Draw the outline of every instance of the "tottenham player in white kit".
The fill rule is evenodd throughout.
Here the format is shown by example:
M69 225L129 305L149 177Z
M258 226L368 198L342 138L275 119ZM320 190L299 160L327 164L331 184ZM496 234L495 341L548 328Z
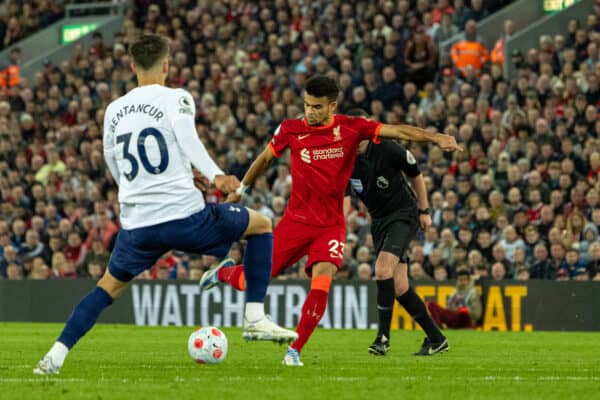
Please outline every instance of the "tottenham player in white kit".
M105 274L99 281L95 289L82 299L72 312L59 338L34 369L34 374L58 374L69 351L85 333L91 329L104 309L123 293L129 281L145 270L150 268L162 254L172 249L225 257L232 243L242 238L248 239L245 257L247 289L243 334L246 339L253 340L294 341L297 337L296 332L281 328L264 315L264 300L271 273L272 243L272 230L270 220L254 211L235 204L205 205L202 193L193 185L192 164L222 192L236 191L241 184L236 177L225 175L209 156L197 135L194 122L195 108L191 95L183 89L171 89L164 86L168 68L169 41L165 38L157 35L143 35L130 46L133 70L137 75L138 87L111 103L106 109L104 127L104 155L111 174L119 186L120 221L123 229L119 233Z

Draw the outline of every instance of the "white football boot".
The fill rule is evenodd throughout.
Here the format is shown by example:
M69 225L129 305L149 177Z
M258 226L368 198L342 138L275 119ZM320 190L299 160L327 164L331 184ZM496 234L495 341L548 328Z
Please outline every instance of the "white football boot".
M60 373L60 367L53 364L51 357L45 356L38 362L37 366L33 369L33 373L37 375L56 375Z
M283 328L273 322L269 316L264 316L263 318L255 322L251 322L244 318L242 337L248 341L255 340L262 340L278 342L280 343L291 342L298 338L298 334L294 331Z
M282 364L288 366L302 366L305 365L301 362L300 357L300 353L296 350L290 347L288 347L288 349L282 361Z

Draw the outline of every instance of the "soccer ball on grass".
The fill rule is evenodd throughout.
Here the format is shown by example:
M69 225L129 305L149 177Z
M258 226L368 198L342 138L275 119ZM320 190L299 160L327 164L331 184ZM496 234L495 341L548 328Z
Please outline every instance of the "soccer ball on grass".
M222 331L215 327L209 326L211 327L203 327L196 330L191 334L188 340L188 351L192 359L199 364L217 364L223 361L227 355L228 345L227 339L225 335Z

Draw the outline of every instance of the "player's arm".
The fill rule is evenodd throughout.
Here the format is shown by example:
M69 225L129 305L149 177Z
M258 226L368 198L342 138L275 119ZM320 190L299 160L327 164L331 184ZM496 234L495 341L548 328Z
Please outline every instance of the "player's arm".
M409 141L418 142L432 142L436 144L446 151L463 151L463 148L457 144L456 139L452 136L444 134L430 132L424 129L404 124L399 125L381 124L379 131L379 137L384 138Z
M110 128L110 120L108 116L108 107L105 113L104 121L103 140L103 152L106 163L113 178L118 186L120 182L119 177L119 172L115 155L114 154L114 141L113 134Z
M418 206L420 210L424 210L429 208L429 202L427 196L427 192L424 179L421 173L412 179L413 187L415 191L417 198Z
M106 163L113 178L113 179L117 185L119 185L120 179L117 164L116 158L111 147L104 146L104 156Z
M228 202L239 202L241 199L246 188L252 185L258 177L264 174L271 166L275 158L270 145L263 150L263 151L254 161L251 165L243 178L239 187L235 192L230 193L226 200Z
M343 205L343 209L344 217L347 218L350 212L352 207L351 204L351 197L350 195L346 195L344 198Z
M173 92L174 95L167 104L167 112L169 116L178 146L194 167L221 191L227 193L235 191L239 184L239 180L234 176L225 175L225 174L212 159L197 135L195 123L195 104L191 95L184 90L178 90Z
M422 173L412 179L413 187L416 193L419 211L419 219L421 224L421 228L425 231L431 226L432 220L429 211L429 203L424 179Z
M343 202L343 213L345 218L347 218L350 213L352 209L352 204L351 200L352 194L352 188L349 182L345 190L345 194Z
M416 159L412 153L403 146L395 143L386 143L384 148L386 157L392 161L392 165L401 171L412 180L412 186L417 198L419 213L419 218L422 229L424 230L428 229L432 222L429 212L429 204L427 192L424 179L419 167Z
M190 161L193 166L203 175L207 178L210 183L214 183L216 188L224 192L229 193L235 191L239 185L239 180L234 176L225 175L224 173L209 155L205 147L198 137L193 119L184 118L177 121L173 125L177 142L181 150Z
M289 146L290 136L286 127L286 121L283 121L274 132L273 137L266 147L253 162L243 178L240 186L237 190L235 194L230 194L226 200L228 202L239 202L245 192L246 188L254 183L257 178L265 173L270 168L273 163L274 159L280 157L283 153L285 149Z

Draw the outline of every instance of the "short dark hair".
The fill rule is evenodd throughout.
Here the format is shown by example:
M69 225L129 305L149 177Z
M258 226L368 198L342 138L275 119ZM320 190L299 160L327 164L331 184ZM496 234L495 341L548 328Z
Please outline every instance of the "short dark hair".
M462 268L458 270L456 276L457 274L457 278L461 276L465 276L470 278L471 275L470 274L469 270L464 268Z
M350 116L359 117L363 117L367 118L370 116L369 115L364 109L360 108L353 108L346 112L346 115Z
M167 56L169 52L169 40L164 36L153 34L144 34L137 38L129 47L129 53L138 67L144 70L148 70L154 67L159 62Z
M338 85L336 81L326 76L317 75L311 78L307 81L305 87L305 91L308 95L316 97L327 97L329 101L333 102L337 100L340 90Z

